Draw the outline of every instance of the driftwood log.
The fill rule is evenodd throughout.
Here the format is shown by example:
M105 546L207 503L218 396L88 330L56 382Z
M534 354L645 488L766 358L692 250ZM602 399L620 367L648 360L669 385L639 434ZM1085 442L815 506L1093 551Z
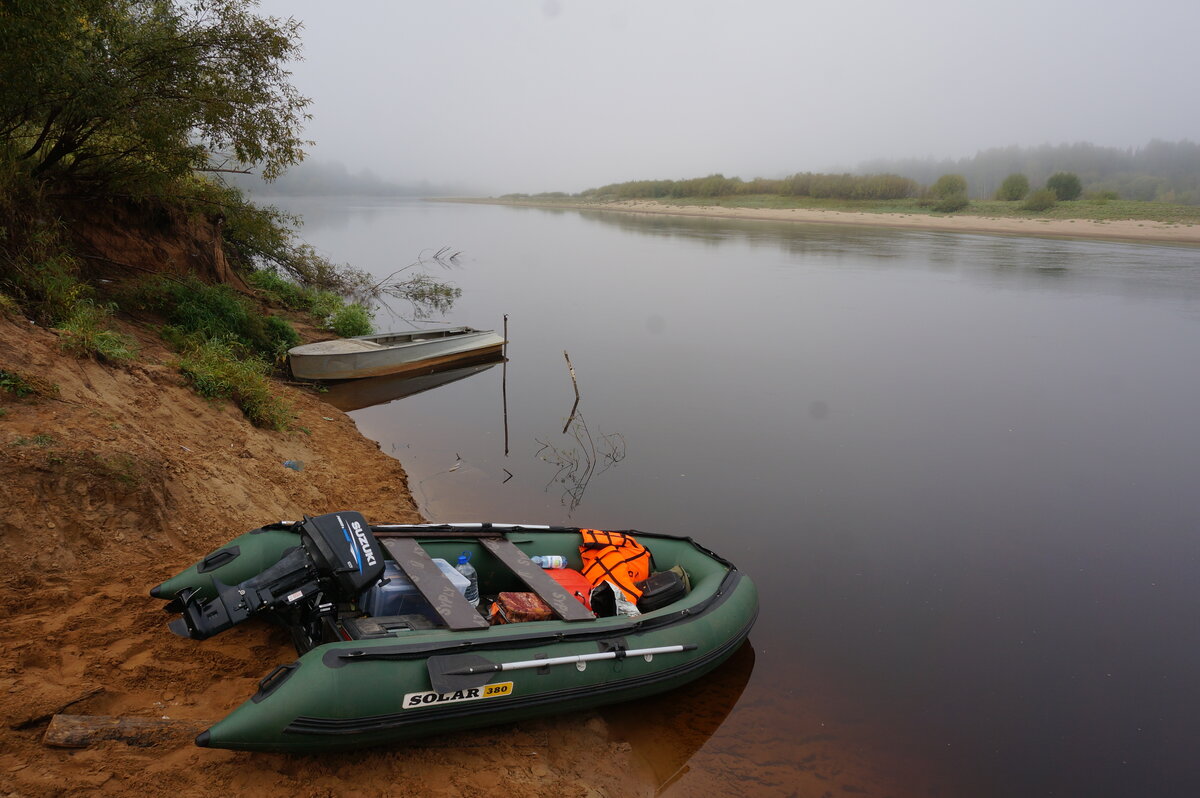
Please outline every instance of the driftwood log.
M211 724L196 721L110 716L91 716L56 714L52 718L43 738L43 744L53 747L66 748L84 748L94 743L106 740L119 740L131 745L147 747L166 741L197 735Z
M92 688L77 696L53 708L40 707L27 717L11 724L10 728L17 730L24 730L29 729L51 720L54 715L62 713L73 705L81 703L103 692L103 687Z

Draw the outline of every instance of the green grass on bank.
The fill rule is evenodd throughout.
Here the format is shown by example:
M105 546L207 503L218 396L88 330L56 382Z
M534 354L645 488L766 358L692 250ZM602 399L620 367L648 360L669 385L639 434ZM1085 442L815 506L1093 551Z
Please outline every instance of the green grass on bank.
M1200 225L1200 206L1130 200L1086 199L1057 203L1051 208L1037 212L1022 210L1021 203L995 200L971 200L967 207L952 214L936 213L932 208L916 199L864 200L820 199L806 197L760 194L723 197L670 198L656 201L665 205L776 209L800 209L871 213L897 213L940 217L949 215L1010 218L1111 221L1124 220L1153 221L1181 225ZM556 204L573 207L608 205L607 201L592 202L582 198L548 195L511 195L500 200Z

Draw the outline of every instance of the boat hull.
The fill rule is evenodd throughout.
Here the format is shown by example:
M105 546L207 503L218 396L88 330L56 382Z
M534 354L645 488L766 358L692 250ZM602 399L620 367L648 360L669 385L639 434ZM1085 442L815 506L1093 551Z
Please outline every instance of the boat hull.
M496 625L474 631L412 630L391 637L322 644L264 677L256 694L197 738L197 745L256 751L306 751L378 745L637 699L696 681L728 659L745 642L758 612L758 594L752 581L730 564L687 539L635 534L653 553L658 569L680 564L693 576L692 590L678 602L635 618L620 616L576 622L558 620ZM215 569L195 566L152 591L164 599L185 585L211 591L213 576L222 582L238 578L259 562L286 551L289 540L277 529L243 535L207 559L236 545L239 557L218 560ZM533 531L521 527L506 538L530 554L566 551L579 540L577 530ZM483 550L466 539L431 536L419 542L433 556L448 556L465 548L479 564L481 585L495 576ZM578 657L589 660L465 676L458 667L462 659L497 665ZM665 649L667 653L637 654L644 649ZM372 527L383 540L387 527ZM249 551L261 545L262 554Z
M303 345L289 349L289 363L293 376L300 379L327 380L340 380L415 373L425 370L461 364L469 360L497 356L503 349L506 339L493 331L468 328L453 328L448 330L366 336Z

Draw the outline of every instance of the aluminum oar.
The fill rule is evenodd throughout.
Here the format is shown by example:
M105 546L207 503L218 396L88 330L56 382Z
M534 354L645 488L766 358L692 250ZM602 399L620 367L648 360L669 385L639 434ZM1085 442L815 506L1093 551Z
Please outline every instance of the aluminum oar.
M655 654L677 653L695 649L696 645L673 645L651 648L613 651L502 663L492 663L485 666L469 666L453 671L447 671L445 675L456 676L467 676L483 673L508 671L575 663L578 670L585 670L587 662L593 661L641 656L649 663Z
M657 654L678 653L697 649L696 644L678 644L640 649L619 649L601 652L498 663L492 662L479 655L465 654L429 657L427 665L433 691L440 693L451 693L457 690L478 687L488 683L493 674L510 671L541 668L574 663L579 671L584 670L588 662L642 657L648 662Z

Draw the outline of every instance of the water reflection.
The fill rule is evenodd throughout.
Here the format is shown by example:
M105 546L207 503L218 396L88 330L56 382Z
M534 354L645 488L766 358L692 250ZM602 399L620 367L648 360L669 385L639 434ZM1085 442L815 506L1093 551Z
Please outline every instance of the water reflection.
M780 249L790 254L866 255L883 258L899 257L906 249L893 231L881 228L722 218L678 217L659 214L633 214L596 211L579 211L581 218L625 231L673 239L684 239L716 246L729 243L748 244L753 247Z
M634 755L644 766L657 796L661 795L689 771L688 764L724 723L741 697L753 672L755 657L753 646L747 640L732 657L699 682L638 701L604 708L600 712L608 724L611 738L630 744Z
M805 264L804 258L821 257L851 262L857 267L897 263L907 268L923 260L930 268L952 272L963 277L983 277L999 287L1022 287L1029 278L1036 279L1038 288L1047 285L1073 291L1084 290L1157 297L1192 292L1197 255L1195 247L1031 238L1009 236L741 219L691 217L578 210L581 220L641 235L705 243L714 247L745 246L779 251L793 259L791 266Z
M567 442L558 445L554 443L535 439L542 446L534 456L558 469L547 484L547 491L554 484L562 485L562 504L567 507L569 516L579 506L593 477L605 472L626 458L626 446L624 437L618 433L606 434L600 432L592 433L582 413L577 407L572 409L572 415L562 433Z
M489 370L498 363L504 362L503 356L490 355L484 360L465 365L457 364L449 368L431 367L427 372L416 375L394 375L343 381L329 385L322 399L340 410L347 412L386 403L417 394L461 380Z

